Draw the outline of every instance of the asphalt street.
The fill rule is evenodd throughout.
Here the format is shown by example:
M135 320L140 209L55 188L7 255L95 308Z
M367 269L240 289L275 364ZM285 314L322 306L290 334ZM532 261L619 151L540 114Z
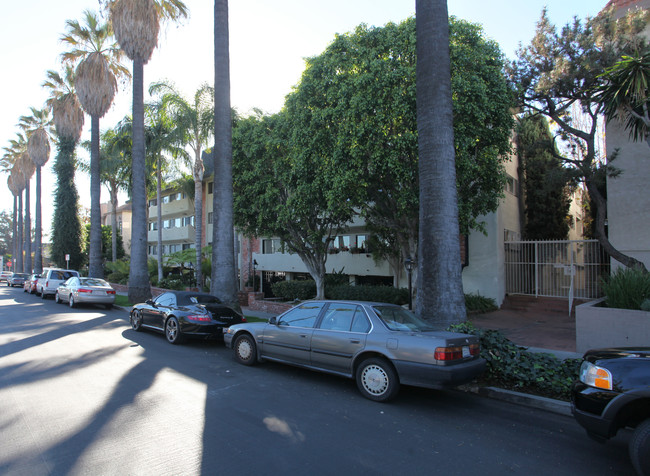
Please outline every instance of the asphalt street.
M236 364L221 342L190 341L182 346L169 345L162 334L131 331L126 311L84 307L74 309L23 293L22 289L0 287L0 475L209 475L220 474L399 475L403 474L488 475L633 475L627 456L627 432L604 445L591 441L571 417L455 391L438 391L403 387L394 403L380 404L364 399L350 380L271 363L249 368Z

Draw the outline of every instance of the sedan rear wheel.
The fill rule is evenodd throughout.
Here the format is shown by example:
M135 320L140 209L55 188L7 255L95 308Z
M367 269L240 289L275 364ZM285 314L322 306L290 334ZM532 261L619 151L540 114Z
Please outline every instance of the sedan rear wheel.
M399 390L399 381L396 373L392 365L382 358L369 358L364 361L357 367L356 378L358 388L363 396L371 400L381 402L386 402L394 398L397 394Z
M41 291L41 297L42 299L46 299L47 297L43 288Z
M62 302L60 298L60 296L58 292L58 290L55 294L55 295L54 299L57 304L58 304Z
M236 338L233 347L233 353L236 361L244 365L251 366L257 363L257 355L256 344L252 336L248 334L242 334Z
M72 294L70 294L68 303L70 308L72 308L76 307L76 304L74 298Z
M172 344L177 344L181 343L182 339L182 335L180 331L180 326L177 318L173 317L169 317L165 325L165 334L168 341Z

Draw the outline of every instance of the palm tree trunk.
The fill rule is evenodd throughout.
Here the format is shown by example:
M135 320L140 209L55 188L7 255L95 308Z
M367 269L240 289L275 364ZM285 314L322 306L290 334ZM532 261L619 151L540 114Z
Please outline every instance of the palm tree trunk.
M36 166L36 199L35 220L34 265L34 273L38 274L42 274L42 221L41 198L41 166Z
M19 242L17 233L18 225L18 196L14 195L13 211L12 230L12 240L13 244L12 249L12 265L11 270L16 272L17 268L17 258L19 247Z
M161 173L161 161L158 157L157 164L157 169L156 173L157 179L157 239L158 283L164 278L163 273L163 264L162 235L162 218L161 214L162 210L161 195L162 182Z
M417 60L416 97L418 133L420 202L419 213L418 280L416 302L417 315L444 328L451 324L465 321L466 314L462 284L455 163L449 46L449 29L447 0L416 0Z
M18 198L18 228L17 243L18 241L17 251L18 251L17 255L16 268L12 271L17 272L24 272L23 251L24 251L23 234L23 196L21 191Z
M232 143L230 94L229 51L228 0L215 0L214 18L215 92L215 136L213 212L214 217L213 228L213 242L211 284L211 292L229 305L238 307L236 273L234 253L232 162Z
M91 197L90 226L89 263L89 277L103 278L102 253L102 239L101 220L100 197L101 189L100 166L100 140L99 117L91 117L91 147L90 170L90 193Z
M25 253L24 272L31 273L32 269L31 244L31 223L30 182L29 178L26 182L25 193L25 214L24 241Z
M133 63L133 123L132 166L132 231L131 254L128 296L130 301L134 303L143 302L151 297L151 291L148 273L147 260L147 237L145 155L144 124L143 79L143 68L145 63L137 58Z
M114 263L117 259L117 219L116 214L118 202L118 190L117 185L113 184L110 190L110 197L112 211L111 222L111 232L112 260Z
M201 265L201 252L203 243L202 240L202 232L203 198L202 191L203 177L203 164L198 157L195 163L193 173L195 185L195 195L194 199L195 209L194 217L195 235L195 259L196 266L194 267L195 271L196 285L201 292L203 289L203 279Z

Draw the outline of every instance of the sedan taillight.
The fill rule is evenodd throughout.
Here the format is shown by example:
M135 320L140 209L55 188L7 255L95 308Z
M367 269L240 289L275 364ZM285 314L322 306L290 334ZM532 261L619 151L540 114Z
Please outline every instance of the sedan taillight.
M459 360L473 356L477 356L480 352L480 348L478 344L471 344L468 346L461 346L439 347L435 349L434 357L436 360L447 361Z
M83 288L79 288L78 291L80 293L92 293L92 290Z
M185 317L190 321L199 322L209 322L211 321L211 317L203 315L189 315Z
M105 294L113 295L117 293L113 290L109 290L105 292L107 293Z

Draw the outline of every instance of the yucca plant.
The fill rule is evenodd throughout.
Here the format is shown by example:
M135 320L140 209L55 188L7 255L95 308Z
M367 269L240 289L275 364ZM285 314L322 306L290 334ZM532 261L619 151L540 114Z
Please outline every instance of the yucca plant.
M602 287L606 297L606 302L607 307L624 309L641 310L641 305L645 300L650 298L650 274L638 268L619 268L607 279L602 280Z

